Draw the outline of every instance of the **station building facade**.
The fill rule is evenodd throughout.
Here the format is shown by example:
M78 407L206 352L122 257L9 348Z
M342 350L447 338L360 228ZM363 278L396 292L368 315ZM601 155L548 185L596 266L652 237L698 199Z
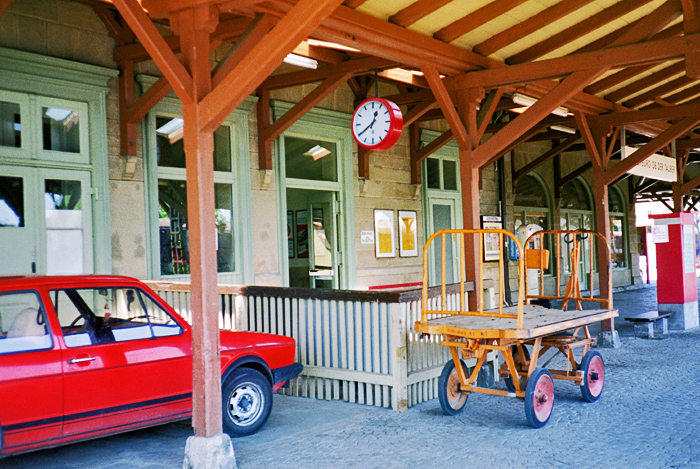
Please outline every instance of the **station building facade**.
M0 274L63 274L101 272L151 279L189 279L186 188L179 101L172 93L161 100L140 123L138 153L135 158L120 156L118 67L113 58L115 43L91 7L77 2L15 0L0 20ZM422 281L422 245L436 229L461 228L462 208L457 144L446 144L422 162L420 185L411 183L408 129L391 149L370 155L370 178L358 178L357 147L350 130L355 97L349 86L341 86L274 141L274 170L258 170L257 97L251 96L216 130L214 150L216 213L211 216L217 230L217 263L220 283L347 289L409 287ZM563 175L571 174L590 160L585 150L568 152L513 180L515 172L548 151L553 144L549 140L524 143L481 171L481 216L505 219L505 229L523 236L529 229L595 229L591 170L560 185ZM614 287L640 283L633 198L627 179L609 188ZM316 86L305 85L271 92L272 116L278 118ZM379 232L375 221L382 216L390 216L394 255L378 257ZM403 213L416 221L415 249L400 250L399 221ZM420 122L420 142L425 145L449 128L443 119ZM150 61L137 67L137 80L142 93L152 85L160 73ZM400 91L389 82L380 82L379 95L394 95ZM515 261L510 261L511 286L517 289ZM592 253L583 251L580 261L584 273ZM570 269L566 249L562 251L562 269ZM223 58L223 52L212 53L212 63ZM497 266L486 262L486 272L497 271ZM290 65L281 65L279 72L293 70ZM456 280L457 260L450 268ZM584 275L582 289L590 288Z

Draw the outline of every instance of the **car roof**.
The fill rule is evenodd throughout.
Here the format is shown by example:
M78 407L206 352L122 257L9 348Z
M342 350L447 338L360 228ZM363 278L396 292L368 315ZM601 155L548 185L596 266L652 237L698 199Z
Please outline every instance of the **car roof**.
M36 288L44 286L51 287L69 287L73 288L97 286L118 285L122 285L126 284L143 287L144 285L138 280L130 277L114 275L94 275L55 276L37 275L14 276L0 277L0 289L4 290L13 289L19 289Z

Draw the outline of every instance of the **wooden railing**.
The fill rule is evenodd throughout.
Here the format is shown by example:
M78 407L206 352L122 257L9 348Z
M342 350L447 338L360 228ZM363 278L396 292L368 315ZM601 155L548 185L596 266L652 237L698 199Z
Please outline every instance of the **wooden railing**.
M330 400L339 400L400 410L437 397L437 382L443 366L450 358L448 349L440 345L442 337L434 335L430 337L421 336L413 330L413 325L421 316L421 290L393 292L347 291L253 286L220 286L220 325L222 329L255 331L279 334L295 338L297 345L296 360L305 365L302 374L291 382L289 388L281 390L284 394ZM146 281L147 285L163 298L186 320L191 321L189 283ZM460 285L447 285L443 294L443 288L429 288L430 309L442 309L443 300L448 309L458 309L460 304ZM493 282L487 281L483 285L485 297L493 297ZM466 283L464 294L474 290L474 283ZM498 366L494 355L492 362L494 372Z

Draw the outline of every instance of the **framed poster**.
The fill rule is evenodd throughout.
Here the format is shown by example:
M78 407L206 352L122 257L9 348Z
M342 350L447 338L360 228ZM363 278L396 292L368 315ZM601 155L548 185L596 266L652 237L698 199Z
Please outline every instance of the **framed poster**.
M398 211L399 241L399 253L400 257L414 257L418 256L417 243L417 216L415 211Z
M295 233L296 249L296 254L297 258L308 258L309 254L308 251L308 217L307 210L298 210L296 213L296 229Z
M295 258L295 245L294 238L295 240L294 232L295 234L294 225L294 216L293 211L287 211L287 221L288 243L288 258Z
M499 240L499 234L495 233L484 233L484 262L494 261L498 261L500 256L501 248ZM501 217L497 216L482 216L481 224L483 229L502 229Z
M375 250L377 258L391 257L395 257L395 249L394 240L395 236L394 229L394 212L391 210L374 210L375 240Z

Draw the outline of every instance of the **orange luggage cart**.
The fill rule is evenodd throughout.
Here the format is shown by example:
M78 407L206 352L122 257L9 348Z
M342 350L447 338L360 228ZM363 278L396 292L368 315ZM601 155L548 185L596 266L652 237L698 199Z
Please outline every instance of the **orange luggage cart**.
M526 246L537 236L541 237L539 245L543 247L547 239L556 246L553 265L543 248L523 250L517 238L510 232L498 229L477 229L473 230L443 230L432 235L426 243L423 256L424 275L421 320L414 324L418 333L444 335L442 345L449 347L452 358L444 367L438 383L438 395L441 407L446 414L454 415L462 411L470 394L474 392L516 398L524 401L526 418L529 424L537 428L544 426L550 418L554 400L553 379L566 380L580 387L584 401L594 402L601 396L605 376L604 363L600 353L590 349L595 342L589 331L589 325L619 316L617 310L613 309L611 287L607 298L596 298L591 294L582 298L579 286L579 263L581 247L589 242L589 252L593 252L593 239L598 239L597 248L610 250L604 238L592 231L539 231L527 239ZM494 244L498 237L498 282L497 308L485 310L483 301L484 239ZM477 241L479 248L478 278L475 287L480 297L478 311L468 311L465 294L465 245ZM507 266L503 252L504 241L509 239L520 254L518 262L518 299L516 305L504 306L504 270ZM500 352L504 362L499 371L505 382L507 390L476 386L478 374L491 350ZM449 241L459 253L460 300L458 305L448 304L446 293L446 245ZM429 302L427 294L430 251L434 240L440 240L441 252L435 254L440 259L442 296ZM560 291L560 262L562 241L572 243L570 276L564 295ZM565 357L566 366L562 369L547 368L553 357L540 367L538 363L545 353L553 349ZM527 294L526 266L539 269L539 294ZM545 269L556 268L556 287L551 295L545 295ZM564 310L554 309L530 304L534 300L563 300ZM598 302L601 309L581 309L582 302ZM477 359L473 369L467 368L463 359ZM568 303L573 301L578 309L567 310Z

